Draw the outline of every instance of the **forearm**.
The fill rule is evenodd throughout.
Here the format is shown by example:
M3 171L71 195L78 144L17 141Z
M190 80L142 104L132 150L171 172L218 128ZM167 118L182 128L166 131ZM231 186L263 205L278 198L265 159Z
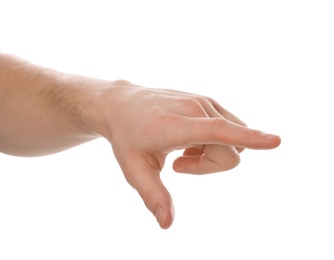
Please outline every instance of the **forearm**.
M99 136L95 129L87 122L88 118L92 115L94 106L90 105L92 95L95 85L99 85L99 81L95 82L91 79L87 79L79 76L70 75L32 64L15 57L0 53L0 152L22 156L39 156L62 151L69 148L94 139Z

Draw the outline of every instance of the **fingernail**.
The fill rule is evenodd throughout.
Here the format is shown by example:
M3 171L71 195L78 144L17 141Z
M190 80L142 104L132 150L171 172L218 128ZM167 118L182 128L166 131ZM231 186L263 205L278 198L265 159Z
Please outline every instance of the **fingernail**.
M160 224L160 223L162 219L163 214L163 210L160 205L159 207L158 205L155 216L159 224Z
M271 140L277 137L276 135L269 134L263 133L263 137L268 140Z

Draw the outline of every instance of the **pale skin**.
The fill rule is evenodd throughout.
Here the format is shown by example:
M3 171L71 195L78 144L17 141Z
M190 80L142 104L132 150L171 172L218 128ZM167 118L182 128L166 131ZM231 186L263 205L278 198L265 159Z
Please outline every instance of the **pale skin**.
M123 80L109 81L64 73L30 63L16 56L0 53L0 152L16 156L41 156L56 153L98 138L106 138L111 144L113 151L126 179L132 187L136 189L147 207L156 218L161 228L166 229L171 226L174 218L174 208L171 196L159 177L167 155L176 150L184 150L183 155L174 161L173 168L177 173L204 174L222 172L236 167L240 161L240 153L245 149L272 149L278 147L281 141L279 136L265 133L256 129L250 129L238 118L212 99L204 96L172 90L141 87Z

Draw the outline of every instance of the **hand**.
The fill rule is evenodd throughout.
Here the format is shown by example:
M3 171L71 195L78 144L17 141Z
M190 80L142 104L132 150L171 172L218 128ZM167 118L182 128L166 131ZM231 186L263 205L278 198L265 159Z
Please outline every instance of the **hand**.
M236 166L240 160L239 154L244 148L259 149L271 149L280 145L280 137L272 135L267 135L260 131L247 128L244 123L213 100L203 96L171 90L151 89L137 86L125 81L112 82L75 75L67 74L32 64L16 57L0 53L0 120L2 124L0 130L0 152L21 156L39 156L60 152L85 142L93 140L102 135L109 140L121 168L127 180L139 193L148 208L156 217L162 228L169 228L173 221L174 211L171 196L159 178L167 155L174 150L184 149L184 154L175 160L173 165L174 171L195 174L203 174L229 170Z
M280 145L280 138L275 135L269 135L257 130L249 129L242 121L219 105L213 99L193 94L170 90L152 89L140 87L125 81L114 82L113 88L104 88L98 97L97 107L100 133L110 141L115 155L127 181L138 191L148 209L154 214L161 227L165 229L169 228L173 222L174 214L173 202L170 194L160 179L160 173L164 165L166 156L174 150L185 149L183 155L174 161L173 168L177 172L196 174L205 174L229 170L237 166L240 160L239 154L244 148L257 149L271 149Z

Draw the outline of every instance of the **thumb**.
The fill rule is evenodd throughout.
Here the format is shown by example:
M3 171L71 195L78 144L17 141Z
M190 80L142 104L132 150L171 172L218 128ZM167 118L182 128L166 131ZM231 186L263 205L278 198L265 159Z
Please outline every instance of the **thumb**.
M126 163L126 167L122 167L125 176L129 184L138 192L146 206L156 218L161 228L168 229L172 225L174 218L174 207L171 195L160 179L160 168L158 163L149 163L149 161L153 161L157 162L157 160L148 160L140 157L138 158L132 158L132 159Z

